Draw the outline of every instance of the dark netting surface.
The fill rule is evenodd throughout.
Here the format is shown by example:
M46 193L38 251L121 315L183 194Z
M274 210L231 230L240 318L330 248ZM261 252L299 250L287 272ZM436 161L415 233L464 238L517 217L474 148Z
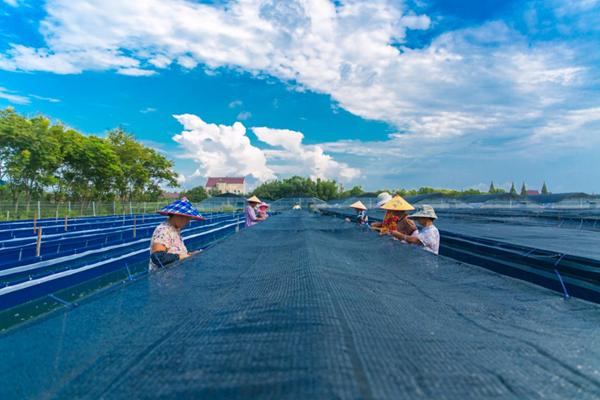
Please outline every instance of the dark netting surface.
M526 225L513 222L509 217L505 222L492 221L473 216L467 219L462 217L458 214L453 215L450 211L449 216L441 213L435 224L439 229L449 232L487 239L497 240L503 242L545 250L558 253L563 253L600 260L600 232L566 227ZM385 213L380 210L369 210L367 213L372 220L382 219ZM352 210L334 210L342 214L353 215Z
M569 228L518 225L509 223L477 222L462 222L455 220L445 221L441 219L437 224L439 228L452 232L483 238L492 239L514 244L542 249L559 253L563 253L600 260L600 232L580 230Z
M373 234L343 220L291 211L231 237L191 260L85 303L79 307L0 336L0 398L149 398L394 399L409 398L472 399L493 398L597 399L600 394L600 307L574 298L566 302L554 292L478 268L464 265Z

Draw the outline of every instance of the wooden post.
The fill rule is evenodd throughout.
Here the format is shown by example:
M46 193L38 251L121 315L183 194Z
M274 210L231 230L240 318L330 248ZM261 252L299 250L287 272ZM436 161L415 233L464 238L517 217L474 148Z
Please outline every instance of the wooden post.
M133 238L136 238L136 215L134 215L133 220Z
M42 229L41 227L37 230L37 234L36 251L36 257L39 257L41 252L41 241L42 233Z
M64 223L64 227L65 233L68 229L68 215L65 215Z
M39 199L37 203L38 214L38 218L42 219L40 218L42 217L41 215L41 207Z
M10 211L7 211L7 221L10 220Z
M96 212L95 201L93 201L92 204L93 212L93 216L96 217Z
M37 210L34 210L33 225L33 230L35 234L37 227Z
M57 203L55 218L57 220L58 220L59 214L59 203Z

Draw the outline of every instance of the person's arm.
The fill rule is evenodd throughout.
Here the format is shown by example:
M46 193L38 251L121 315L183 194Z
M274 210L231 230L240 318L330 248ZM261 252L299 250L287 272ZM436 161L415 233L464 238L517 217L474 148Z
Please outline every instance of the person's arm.
M397 231L391 231L390 234L397 239L406 241L408 243L423 246L423 244L417 236L409 236Z
M171 253L168 253L167 247L160 243L155 243L152 245L151 252L152 254L157 253L162 253L171 254L176 257L175 261L178 260L182 260L189 257L190 253L179 254L179 255Z
M249 208L248 211L248 215L251 221L255 222L258 221L263 221L265 218L258 216L253 208Z

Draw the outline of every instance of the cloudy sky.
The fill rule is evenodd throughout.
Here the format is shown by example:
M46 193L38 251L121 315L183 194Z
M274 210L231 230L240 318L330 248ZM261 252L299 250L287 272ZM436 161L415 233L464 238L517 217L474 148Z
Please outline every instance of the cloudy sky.
M209 175L247 175L253 183L294 174L335 179L347 186L358 184L367 189L430 186L456 188L487 188L491 179L499 185L524 182L537 189L546 180L551 191L600 191L600 0L337 0L222 0L218 1L166 0L0 0L0 107L12 106L29 115L44 113L86 133L97 134L119 125L172 158L186 188L201 183Z

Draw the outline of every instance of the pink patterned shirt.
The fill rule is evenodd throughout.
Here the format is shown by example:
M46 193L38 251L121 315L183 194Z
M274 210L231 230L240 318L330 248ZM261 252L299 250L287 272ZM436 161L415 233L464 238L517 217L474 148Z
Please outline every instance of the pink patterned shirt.
M158 225L153 234L150 246L152 247L156 243L164 245L166 248L168 253L178 254L186 254L188 251L182 239L180 230L177 229L166 221Z

